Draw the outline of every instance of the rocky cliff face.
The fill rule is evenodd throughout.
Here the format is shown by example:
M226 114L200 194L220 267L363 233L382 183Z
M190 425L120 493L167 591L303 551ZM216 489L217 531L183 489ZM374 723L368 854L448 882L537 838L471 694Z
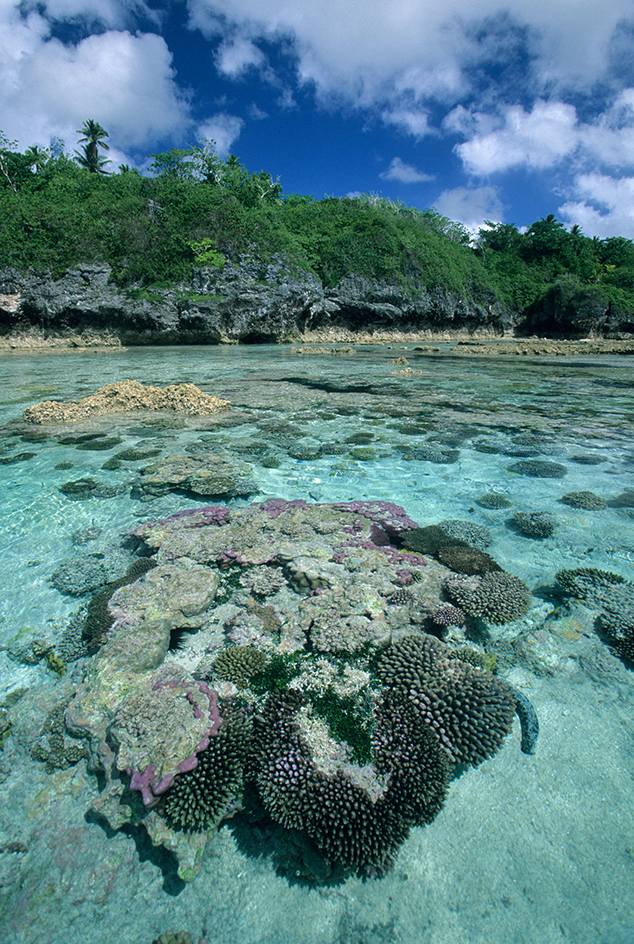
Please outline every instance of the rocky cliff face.
M301 340L305 333L338 329L363 333L398 331L427 332L483 332L500 335L531 327L520 323L519 316L483 295L478 302L438 287L431 289L421 286L409 293L398 287L352 275L326 291L315 275L295 269L279 258L268 262L245 256L237 263L227 262L222 270L211 267L195 271L191 284L165 290L121 289L111 282L108 265L79 265L57 280L46 274L23 274L11 269L0 270L0 338L26 332L48 338L76 336L85 339L105 336L125 345L162 344L268 343ZM604 329L608 314L595 304L591 319L584 319L583 330L588 334ZM548 332L538 316L534 318L544 333L558 332L552 312L548 312ZM612 331L618 331L618 325L610 325Z

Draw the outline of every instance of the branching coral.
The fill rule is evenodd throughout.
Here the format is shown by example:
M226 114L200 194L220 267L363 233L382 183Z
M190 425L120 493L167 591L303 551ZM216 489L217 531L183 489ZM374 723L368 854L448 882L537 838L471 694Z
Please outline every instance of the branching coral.
M169 825L174 829L192 832L202 832L216 826L242 789L244 768L250 745L251 724L237 712L228 716L215 736L210 739L208 747L198 755L196 768L177 775L164 800L164 815Z
M512 527L524 536L536 539L542 539L551 536L556 527L557 521L555 516L547 512L534 512L528 513L520 512L516 512L511 519L511 523Z
M391 693L409 700L416 708L419 715L434 731L451 762L477 765L495 753L510 730L515 710L514 699L508 686L485 671L480 671L465 663L451 659L448 647L432 636L406 636L389 647L376 667L378 676Z
M530 591L520 579L503 571L487 573L483 576L473 576L449 575L444 582L445 589L451 600L469 616L481 618L493 624L500 624L521 618L528 610L531 598Z
M222 651L213 662L213 667L216 675L221 679L233 682L240 688L245 687L250 678L262 671L268 659L264 653L252 646L233 646Z

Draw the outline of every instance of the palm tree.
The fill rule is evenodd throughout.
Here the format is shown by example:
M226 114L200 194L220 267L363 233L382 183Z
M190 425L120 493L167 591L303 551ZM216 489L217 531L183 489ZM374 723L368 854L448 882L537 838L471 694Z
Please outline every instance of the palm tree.
M28 162L28 166L37 174L43 167L50 155L48 151L39 147L38 145L32 145L26 150L24 155Z
M98 148L110 149L103 139L109 136L107 131L96 121L90 119L85 121L81 129L76 132L83 135L78 143L86 142L82 145L82 153L75 151L76 157L79 164L87 169L92 173L108 173L104 169L104 165L111 162L99 155Z

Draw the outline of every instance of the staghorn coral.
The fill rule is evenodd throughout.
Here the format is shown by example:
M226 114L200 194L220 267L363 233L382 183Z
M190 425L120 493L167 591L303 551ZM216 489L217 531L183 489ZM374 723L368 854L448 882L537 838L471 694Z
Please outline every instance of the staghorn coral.
M486 573L482 576L464 576L451 574L445 579L444 587L451 600L469 616L479 617L492 624L500 624L521 618L528 610L531 598L530 591L520 579L503 571Z
M241 792L244 778L244 769L250 746L251 723L236 712L227 717L216 735L210 738L208 747L197 755L197 764L194 769L179 774L165 796L163 808L164 816L171 828L190 832L203 832L216 827Z
M250 678L262 671L268 659L264 653L252 646L233 646L222 651L213 662L213 666L215 673L220 679L233 682L240 688L245 688Z
M534 512L528 513L520 512L516 512L511 519L511 526L520 533L528 538L541 539L551 536L555 529L557 520L555 516L547 512Z
M475 669L470 665L451 658L451 650L434 637L423 635L405 637L388 647L377 666L377 676L393 695L411 701L419 715L435 732L451 763L477 765L495 753L510 730L515 710L514 698L508 686L488 672Z

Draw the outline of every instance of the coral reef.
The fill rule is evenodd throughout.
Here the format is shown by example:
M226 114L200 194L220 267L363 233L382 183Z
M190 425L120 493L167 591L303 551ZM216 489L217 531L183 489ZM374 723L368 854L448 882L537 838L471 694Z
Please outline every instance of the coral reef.
M116 829L140 822L154 845L167 847L178 860L178 875L189 882L198 872L206 844L225 818L245 812L247 824L274 824L306 876L320 882L354 873L381 875L389 868L410 829L431 822L443 805L452 768L459 764L478 765L497 751L510 727L516 702L508 686L487 671L459 659L440 641L419 631L431 613L438 627L463 623L468 609L445 602L443 594L447 580L481 581L502 575L506 584L482 591L487 603L498 594L498 617L518 592L511 576L501 571L474 577L460 576L402 544L406 534L422 532L401 507L377 500L327 504L272 499L242 507L206 506L142 525L134 532L148 557L139 557L122 585L105 587L89 614L100 648L87 664L79 689L64 714L67 730L85 739L91 768L101 772L103 787L92 802L92 811ZM437 527L430 532L438 547L466 545ZM187 641L177 653L168 646L177 628L188 629Z
M521 618L528 610L531 598L530 591L520 579L503 571L485 573L483 576L473 576L449 575L445 581L445 589L451 600L469 616L481 618L492 624L500 624Z
M579 508L585 510L602 510L607 508L608 504L606 500L590 491L580 491L578 492L571 492L566 494L559 499L560 502L575 508Z
M451 763L477 765L495 753L510 730L515 709L514 698L508 685L487 672L477 670L470 665L451 658L449 648L432 636L407 636L388 647L377 666L377 673L383 684L391 693L411 702L420 716L435 732Z
M511 471L524 476L544 478L563 478L567 472L567 468L562 464L546 460L527 459L517 462L507 468Z
M524 536L536 539L542 539L551 536L555 529L557 520L555 516L547 512L534 512L528 513L520 512L516 512L510 520L512 527Z

